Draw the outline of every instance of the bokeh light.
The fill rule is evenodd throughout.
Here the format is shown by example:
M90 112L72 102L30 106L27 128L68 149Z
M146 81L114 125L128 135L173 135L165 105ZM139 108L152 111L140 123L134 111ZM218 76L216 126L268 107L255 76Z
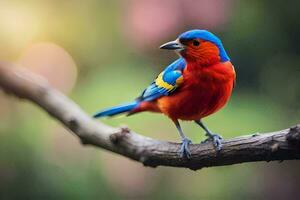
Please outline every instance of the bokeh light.
M52 43L48 43L44 42L45 43L39 43L33 44L26 49L23 53L18 60L18 62L20 65L29 69L35 73L40 74L48 80L52 86L66 93L70 92L74 85L76 81L77 75L77 68L75 63L71 56L61 47L57 45Z

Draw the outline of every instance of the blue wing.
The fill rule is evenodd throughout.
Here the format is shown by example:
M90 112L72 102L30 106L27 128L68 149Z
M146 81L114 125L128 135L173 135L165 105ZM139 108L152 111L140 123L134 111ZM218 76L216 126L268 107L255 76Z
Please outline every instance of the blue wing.
M94 116L96 118L110 116L112 116L123 113L129 113L139 105L141 101L151 101L156 99L162 96L166 96L170 94L178 88L183 81L182 71L183 71L186 65L186 61L182 58L180 58L174 62L167 67L164 71L160 73L153 83L145 89L140 97L139 97L134 101L124 104L109 108L102 111L97 112Z
M142 101L151 101L156 99L162 96L166 96L170 94L174 91L182 84L183 80L182 72L186 66L186 62L183 58L179 58L168 66L164 71L160 73L153 83L146 88L143 92L141 96L137 98L137 100Z

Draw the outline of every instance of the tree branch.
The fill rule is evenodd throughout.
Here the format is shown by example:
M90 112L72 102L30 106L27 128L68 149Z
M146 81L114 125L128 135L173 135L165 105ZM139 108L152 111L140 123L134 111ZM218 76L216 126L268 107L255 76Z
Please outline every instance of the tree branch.
M94 120L82 110L78 105L58 91L49 86L46 80L22 68L16 67L9 63L0 62L0 87L9 94L12 94L20 98L26 99L33 102L49 113L54 118L58 120L80 138L82 144L87 144L102 148L125 156L142 163L146 166L150 166L155 167L160 165L164 166L183 167L195 170L205 167L228 165L246 162L262 161L287 160L300 159L300 125L287 129L275 132L251 135L238 137L223 141L223 148L218 154L211 143L202 144L194 144L190 146L192 157L191 159L180 158L179 152L180 144L176 143L155 140L135 133L126 128L114 128L101 123Z

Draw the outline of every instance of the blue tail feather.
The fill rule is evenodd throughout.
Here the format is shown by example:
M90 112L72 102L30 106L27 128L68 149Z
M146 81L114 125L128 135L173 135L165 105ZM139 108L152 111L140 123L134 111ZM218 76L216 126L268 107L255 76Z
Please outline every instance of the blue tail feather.
M134 108L138 106L139 102L138 101L134 101L129 103L128 103L113 107L106 109L95 114L93 117L96 118L111 116L112 116L123 113L132 111Z

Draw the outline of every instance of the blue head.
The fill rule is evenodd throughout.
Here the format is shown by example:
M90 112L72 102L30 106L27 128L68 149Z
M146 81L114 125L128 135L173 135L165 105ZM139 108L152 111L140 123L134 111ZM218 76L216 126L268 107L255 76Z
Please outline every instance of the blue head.
M161 46L162 49L170 49L177 50L182 56L188 60L196 60L203 63L208 65L217 62L225 62L230 60L224 48L220 39L212 33L206 30L201 30L195 29L197 30L192 30L182 33L175 41L169 42Z

